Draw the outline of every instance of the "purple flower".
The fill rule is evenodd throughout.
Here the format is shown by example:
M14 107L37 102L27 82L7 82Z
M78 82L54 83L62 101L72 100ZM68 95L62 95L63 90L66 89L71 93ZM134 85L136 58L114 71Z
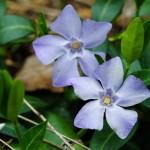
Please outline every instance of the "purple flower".
M33 45L35 52L36 55L41 62L46 65L52 63L56 58L57 60L53 67L53 85L56 86L65 86L70 84L69 80L74 77L76 77L80 76L78 69L78 63L84 73L90 76L93 76L92 73L95 68L99 65L95 57L94 58L94 54L97 54L103 57L104 57L104 54L100 52L93 52L87 49L95 47L99 45L104 42L107 37L107 33L111 30L112 25L110 23L106 22L96 22L89 19L85 20L82 24L81 21L79 17L74 9L71 5L67 5L63 10L60 15L50 26L51 30L61 35L62 36L52 35L46 35L41 37L33 42Z
M150 92L142 82L141 80L137 78L130 74L123 83L123 68L122 63L119 57L116 57L104 63L97 68L94 72L95 76L96 76L97 80L93 78L87 77L77 77L70 80L74 88L75 92L81 99L86 100L92 99L93 100L84 105L77 115L74 122L75 126L81 128L94 129L101 130L103 127L103 118L105 113L107 121L109 125L116 133L122 139L126 138L129 133L137 121L137 116L138 116L136 112L132 110L127 110L121 107L127 107L135 105L150 97Z

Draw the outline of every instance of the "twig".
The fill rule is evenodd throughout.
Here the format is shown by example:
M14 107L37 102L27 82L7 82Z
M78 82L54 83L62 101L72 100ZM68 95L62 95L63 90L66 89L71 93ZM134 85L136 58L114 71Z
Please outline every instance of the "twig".
M1 139L0 140L1 144L2 143L10 149L12 150L16 150L4 141Z
M36 122L23 116L19 115L18 114L18 118L19 118L30 123L35 125L39 125L40 124ZM62 148L55 144L51 142L46 139L43 140L43 141L56 147L60 149L62 149ZM45 128L48 130L50 128ZM52 130L52 132L53 132L53 131Z
M56 130L55 129L49 122L47 122L47 126L52 130L53 130L54 133L67 145L71 150L75 150L66 139L64 139L62 135ZM47 121L45 117L36 110L24 99L24 103L38 116L42 121Z
M62 136L63 137L70 141L79 145L87 150L92 150L89 148L84 145L83 145L77 141L66 136L60 133ZM40 124L32 120L21 115L18 115L19 118L32 124L36 125ZM52 132L54 131L49 128L45 128L48 130Z
M21 115L18 115L18 119L19 118L30 123L35 125L39 125L40 124L36 122Z

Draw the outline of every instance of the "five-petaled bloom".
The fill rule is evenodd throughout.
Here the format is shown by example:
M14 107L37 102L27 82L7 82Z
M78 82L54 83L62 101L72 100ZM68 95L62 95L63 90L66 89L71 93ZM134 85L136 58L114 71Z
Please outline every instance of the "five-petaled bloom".
M74 122L75 126L82 128L94 129L101 130L103 127L103 117L105 112L107 122L109 125L116 133L122 139L126 138L129 133L137 121L137 115L136 111L123 109L122 107L127 107L132 106L141 102L150 96L150 92L149 91L140 79L137 78L130 74L123 83L123 70L122 63L119 57L116 57L104 63L97 68L94 72L96 79L88 77L78 77L70 80L74 88L75 92L81 99L86 100L93 99L93 100L84 105L77 115Z
M96 22L92 20L88 19L82 22L81 24L81 21L79 17L74 9L71 5L67 5L63 10L60 15L50 26L51 30L56 33L60 34L62 36L52 35L46 35L41 37L33 42L33 45L36 55L41 62L46 65L52 63L56 58L57 60L53 67L53 85L56 86L65 86L70 84L69 80L72 78L80 76L78 69L78 63L85 74L89 76L93 76L92 73L95 68L99 65L94 55L95 54L102 56L103 53L99 52L93 52L87 49L95 47L99 45L104 42L107 37L108 32L110 31L112 26L110 23L106 22Z

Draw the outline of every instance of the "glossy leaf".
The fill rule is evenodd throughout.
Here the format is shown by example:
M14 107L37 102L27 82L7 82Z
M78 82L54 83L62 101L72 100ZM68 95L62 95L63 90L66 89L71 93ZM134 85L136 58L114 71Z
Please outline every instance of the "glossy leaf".
M106 38L105 42L96 47L92 48L92 51L98 51L102 52L107 53L108 47L109 47L109 43L107 39Z
M124 2L125 1L119 0L96 0L96 2L92 7L92 19L98 21L108 21L110 22L116 18L116 17L120 12L123 6Z
M7 119L12 120L10 121L14 121L16 120L18 115L23 101L24 95L24 88L22 82L19 80L15 80L11 88L9 95L7 107Z
M12 122L6 122L4 126L0 131L0 133L5 134L3 135L7 135L14 138L17 138L16 131L15 132L14 126ZM25 132L27 129L21 124L19 124L20 129L21 133L21 134Z
M48 33L48 28L47 28L45 16L43 12L40 12L39 20L37 19L36 18L36 23L39 30L40 30L40 34L43 35L49 34Z
M143 4L145 0L135 0L138 10L142 4Z
M100 65L101 64L105 61L99 56L100 55L95 54L94 55Z
M143 25L144 27L144 50L145 50L147 46L150 41L150 19L149 19L145 21Z
M13 81L9 73L7 72L9 71L3 70L1 71L0 72L0 105L1 107L0 112L0 116L6 118L7 118L7 112L8 98L9 92L10 92Z
M150 85L150 69L145 69L135 72L131 73L138 78L139 78L143 81L145 85Z
M146 107L150 109L150 98L149 98L145 100L141 103L139 104Z
M35 109L47 107L47 103L36 97L32 96L30 96L26 95L25 98L25 99L29 100L28 101ZM20 113L26 113L31 111L31 109L30 108L26 106L27 105L23 103L20 110Z
M137 123L134 127L131 132L126 139L120 139L112 129L110 129L110 127L106 124L105 123L103 130L101 131L95 131L95 132L92 138L90 146L92 150L117 150L127 142L129 141L129 140L134 134L137 129Z
M134 61L131 65L129 69L128 74L133 74L131 73L136 72L142 69L141 65L139 60L135 60L137 61Z
M6 11L6 0L0 0L0 16L4 15Z
M139 16L145 16L150 14L150 0L145 0L143 4L141 5L139 13ZM137 1L138 1L139 0L137 0ZM140 0L140 1L141 1L142 0Z
M26 132L25 133L22 138L22 149L25 150L34 150L38 149L43 142L43 140L46 128L47 122L44 122L39 125L35 126L31 128Z
M73 131L68 123L61 117L53 113L49 113L47 117L49 122L51 122L51 123L55 128L56 130L64 135L65 135L70 138L77 140L78 139L79 141L79 139L75 133ZM63 141L57 136L52 132L48 131L46 131L45 138L46 139L47 139L53 143L55 143L57 145L65 147L65 143L63 146ZM85 150L82 147L76 144L75 144L72 146L76 148L76 150Z
M0 116L5 118L6 119L13 121L15 121L16 120L19 113L20 108L23 100L24 94L24 90L22 82L18 80L13 81L10 75L7 70L3 70L1 71L0 72L0 104L1 107L0 112Z
M55 127L56 130L65 135L71 138L77 139L77 136L76 135L71 128L68 123L64 121L64 119L57 115L53 113L49 113L47 117L48 121L52 123L51 124ZM56 144L61 145L63 141L57 136L53 133L48 131L46 131L45 138L48 139L52 142Z
M144 53L140 59L140 63L141 63L143 69L150 69L150 48L149 50L150 45L150 41L149 41L145 49L144 48Z
M35 32L35 30L31 22L25 18L20 16L14 15L6 15L8 16L4 16L0 17L0 45L5 44L12 41L17 39L20 38L21 38L30 34L36 33Z
M141 19L137 17L137 18L134 19L128 26L125 32L124 32L121 44L121 51L123 56L127 62L129 64L130 64L134 61L140 57L143 49L144 39L144 30L143 25Z

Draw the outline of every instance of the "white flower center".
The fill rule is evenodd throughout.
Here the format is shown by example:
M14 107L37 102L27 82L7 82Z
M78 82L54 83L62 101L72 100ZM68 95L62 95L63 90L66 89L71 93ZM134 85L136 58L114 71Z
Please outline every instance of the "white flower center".
M81 46L80 43L81 42L76 41L71 44L71 48L74 50L79 50Z
M102 100L104 105L108 105L111 104L112 100L111 101L111 97L107 96L104 96Z

